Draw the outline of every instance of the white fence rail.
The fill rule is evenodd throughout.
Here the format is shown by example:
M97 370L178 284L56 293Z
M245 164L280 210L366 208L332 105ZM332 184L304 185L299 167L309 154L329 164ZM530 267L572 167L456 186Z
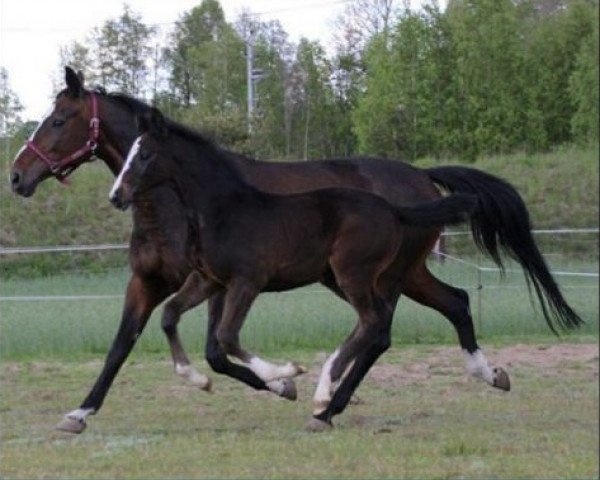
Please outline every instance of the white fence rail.
M107 251L110 250L124 250L128 248L128 244L100 244L96 245L69 245L47 246L11 247L0 247L0 255L24 254L29 253L75 252ZM532 234L577 234L594 233L599 234L600 228L584 228L582 229L554 229L556 230L544 229L532 230ZM470 235L471 231L446 231L441 234L448 237L457 236Z
M92 252L104 251L127 250L128 244L100 244L96 245L69 245L47 246L14 247L6 248L0 247L0 256L8 256L22 254L59 253ZM121 295L102 295L86 294L84 295L21 295L0 296L0 302L33 301L74 301L98 299L111 299L124 297ZM498 268L485 266L442 252L436 252L436 255L441 256L453 262L461 264L477 273L477 286L462 286L470 289L475 288L477 291L478 303L481 302L482 279L481 274L487 272L501 272ZM583 229L561 229L551 230L545 229L533 230L532 233L541 235L592 234L599 234L600 228L585 228ZM591 278L599 278L599 271L592 272L554 270L550 272L556 276ZM462 235L470 235L471 231L449 231L441 234L450 237ZM522 270L505 269L505 273L518 273ZM511 288L510 286L498 287L489 285L484 288ZM566 284L563 288L570 287ZM576 288L582 288L579 284Z

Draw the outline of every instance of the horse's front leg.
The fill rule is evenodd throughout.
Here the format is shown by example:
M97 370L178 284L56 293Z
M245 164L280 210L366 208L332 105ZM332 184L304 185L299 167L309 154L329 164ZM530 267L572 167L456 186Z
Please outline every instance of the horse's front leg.
M191 384L209 392L212 385L210 378L198 372L191 363L184 350L178 334L177 326L182 314L201 303L212 294L216 292L219 287L204 280L199 272L194 271L187 278L184 284L179 290L164 306L161 324L163 330L167 337L173 360L176 373Z
M102 405L106 395L116 375L131 351L137 339L142 332L152 311L169 293L161 282L157 282L135 275L130 279L127 289L121 323L119 329L105 360L104 366L92 389L79 408L66 414L62 421L57 425L57 429L73 433L80 433L86 428L86 417L98 412Z
M228 287L227 293L223 296L218 294L211 298L206 354L207 361L216 372L225 374L241 381L256 389L263 390L270 390L278 395L291 400L295 400L297 395L293 377L305 372L305 368L291 362L285 365L274 365L265 361L241 348L239 341L239 333L251 305L260 291L249 283L242 280L234 280ZM231 362L228 356L235 357L241 364Z

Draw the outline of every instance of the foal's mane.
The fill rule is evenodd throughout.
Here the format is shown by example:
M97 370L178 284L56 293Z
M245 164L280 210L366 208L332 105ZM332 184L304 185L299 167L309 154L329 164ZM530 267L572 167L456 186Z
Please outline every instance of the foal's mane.
M210 146L216 149L221 150L213 141L194 129L181 124L164 116L166 124L170 131L180 136L196 143ZM143 101L120 92L113 92L105 94L107 98L115 100L124 105L136 116L142 116L148 114L152 107Z
M246 183L236 166L232 162L237 158L247 158L242 155L232 152L217 145L215 141L196 130L168 118L164 117L165 125L169 131L169 136L174 135L185 141L187 141L202 149L202 161L207 162L218 161L221 166L226 168L230 172L230 177L235 178L239 181ZM148 115L152 107L140 100L123 93L117 92L105 94L107 98L114 100L128 108L134 116L138 117ZM179 158L180 161L189 165L194 168L197 158Z

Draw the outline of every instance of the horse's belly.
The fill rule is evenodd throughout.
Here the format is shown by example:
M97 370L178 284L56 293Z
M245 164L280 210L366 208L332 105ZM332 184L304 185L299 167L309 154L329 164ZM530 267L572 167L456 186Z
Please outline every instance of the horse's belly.
M292 262L283 263L277 266L274 272L270 277L265 289L269 291L278 291L289 290L320 281L324 273L327 269L327 259L324 257L317 259L308 259Z

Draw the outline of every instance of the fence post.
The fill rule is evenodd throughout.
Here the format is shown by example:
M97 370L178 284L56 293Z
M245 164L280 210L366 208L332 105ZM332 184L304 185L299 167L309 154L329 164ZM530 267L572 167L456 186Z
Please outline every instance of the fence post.
M477 301L478 305L477 314L477 329L479 334L481 334L482 328L482 288L483 290L482 279L481 259L482 257L481 252L478 253L477 268Z

